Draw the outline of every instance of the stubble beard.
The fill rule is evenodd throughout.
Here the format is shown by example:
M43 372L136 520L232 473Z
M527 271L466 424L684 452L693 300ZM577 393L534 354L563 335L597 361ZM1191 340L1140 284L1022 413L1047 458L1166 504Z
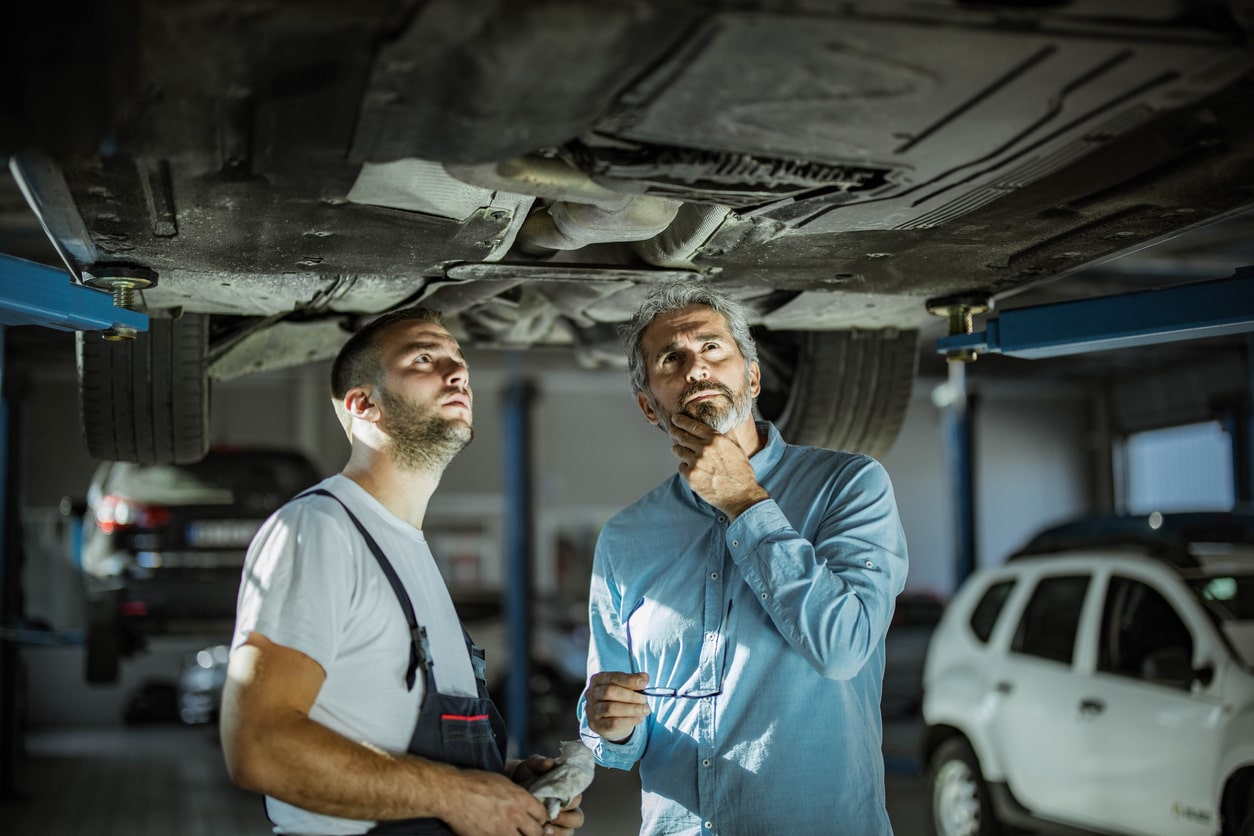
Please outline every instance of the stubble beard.
M425 407L403 396L395 395L381 388L380 401L387 416L386 426L390 439L384 451L398 469L440 475L453 459L473 438L473 428L465 421L445 419L436 409Z

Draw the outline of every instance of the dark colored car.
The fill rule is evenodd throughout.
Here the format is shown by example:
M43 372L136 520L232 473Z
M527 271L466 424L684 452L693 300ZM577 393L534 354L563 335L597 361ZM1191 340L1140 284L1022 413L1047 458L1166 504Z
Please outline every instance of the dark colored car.
M0 177L0 250L64 266L75 283L108 290L151 318L132 342L81 333L79 369L87 449L96 459L183 460L204 454L208 382L329 357L365 318L417 301L442 309L465 347L564 349L583 365L622 364L616 331L654 283L678 276L708 280L746 301L761 335L763 410L789 441L882 454L897 436L913 386L921 330L1007 300L1058 301L1224 277L1248 262L1250 223L1216 224L1208 252L1158 269L1116 257L1254 207L1254 15L1249 0L702 0L425 0L63 3L24 4L2 59L12 61L0 123L0 155L9 155L11 178ZM163 401L192 407L162 412L144 408ZM1070 275L1101 265L1100 281Z
M913 716L921 709L923 697L923 674L928 646L932 635L944 611L944 601L934 594L906 592L898 596L893 616L885 639L885 669L883 679L881 710L885 717Z
M288 499L318 480L318 473L308 458L298 452L274 449L212 449L203 460L189 464L144 465L122 462L101 463L89 488L81 559L88 607L86 676L89 682L110 682L118 676L120 659L140 649L148 635L177 633L191 634L228 632L234 616L241 569L248 544L266 517Z

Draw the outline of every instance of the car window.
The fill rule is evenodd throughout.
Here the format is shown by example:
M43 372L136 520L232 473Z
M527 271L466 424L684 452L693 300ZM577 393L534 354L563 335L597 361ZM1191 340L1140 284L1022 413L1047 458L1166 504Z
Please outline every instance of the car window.
M1012 651L1068 664L1072 661L1081 610L1091 578L1087 575L1045 577L1040 580L1025 607L1012 644Z
M1226 621L1254 621L1254 575L1209 575L1205 577L1189 579L1189 585L1211 613Z
M1155 672L1165 658L1174 658L1182 665L1192 664L1194 643L1192 635L1175 609L1157 590L1142 582L1114 575L1111 579L1104 605L1098 655L1098 670L1148 681L1156 681Z
M1015 585L1014 579L999 582L994 584L987 589L973 610L969 622L971 628L976 637L983 643L987 643L1008 598Z
M1188 580L1188 584L1199 599L1215 624L1246 667L1254 671L1254 574L1230 574L1226 575L1208 575Z

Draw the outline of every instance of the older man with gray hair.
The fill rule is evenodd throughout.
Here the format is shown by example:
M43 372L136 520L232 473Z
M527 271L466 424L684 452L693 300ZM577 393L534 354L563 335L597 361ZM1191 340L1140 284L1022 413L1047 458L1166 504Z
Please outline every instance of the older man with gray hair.
M886 632L907 572L906 545L888 476L881 465L866 455L786 444L774 426L753 416L761 374L745 306L703 282L678 282L656 287L622 330L633 388L644 417L669 435L678 473L609 520L598 539L590 588L590 677L579 707L582 738L603 766L628 769L639 762L642 785L642 834L741 835L779 833L883 836L892 832L885 805L880 704Z

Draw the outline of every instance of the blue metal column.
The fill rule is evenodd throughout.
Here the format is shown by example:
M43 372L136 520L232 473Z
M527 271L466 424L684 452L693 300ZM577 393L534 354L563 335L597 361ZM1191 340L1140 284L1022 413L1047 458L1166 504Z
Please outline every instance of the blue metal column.
M969 393L966 378L967 364L960 361L950 361L947 388L948 397L944 406L942 418L947 464L952 486L954 537L954 589L958 588L974 571L977 565L976 544L976 511L973 427L976 398Z
M1229 438L1232 475L1233 499L1238 505L1251 503L1254 499L1254 401L1254 333L1246 337L1246 370L1244 391L1236 394L1231 399L1225 398L1212 404L1213 415Z
M1247 363L1246 390L1237 401L1237 405L1230 414L1226 423L1231 439L1233 462L1234 497L1237 503L1254 503L1254 333L1246 337L1246 359Z
M0 628L15 627L19 613L16 604L19 591L12 583L18 575L18 555L12 553L9 527L10 457L8 380L5 365L5 327L0 324L0 550ZM17 642L5 630L0 636L0 797L11 798L17 796L16 777L18 754L21 749L21 727L18 715L18 666L20 662Z
M530 752L530 733L531 619L533 508L531 500L530 409L535 391L523 374L521 352L511 352L508 359L508 371L503 400L503 476L506 512L504 532L506 565L505 607L507 616L509 665L507 688L506 720L510 731L510 750L514 757L526 757Z

